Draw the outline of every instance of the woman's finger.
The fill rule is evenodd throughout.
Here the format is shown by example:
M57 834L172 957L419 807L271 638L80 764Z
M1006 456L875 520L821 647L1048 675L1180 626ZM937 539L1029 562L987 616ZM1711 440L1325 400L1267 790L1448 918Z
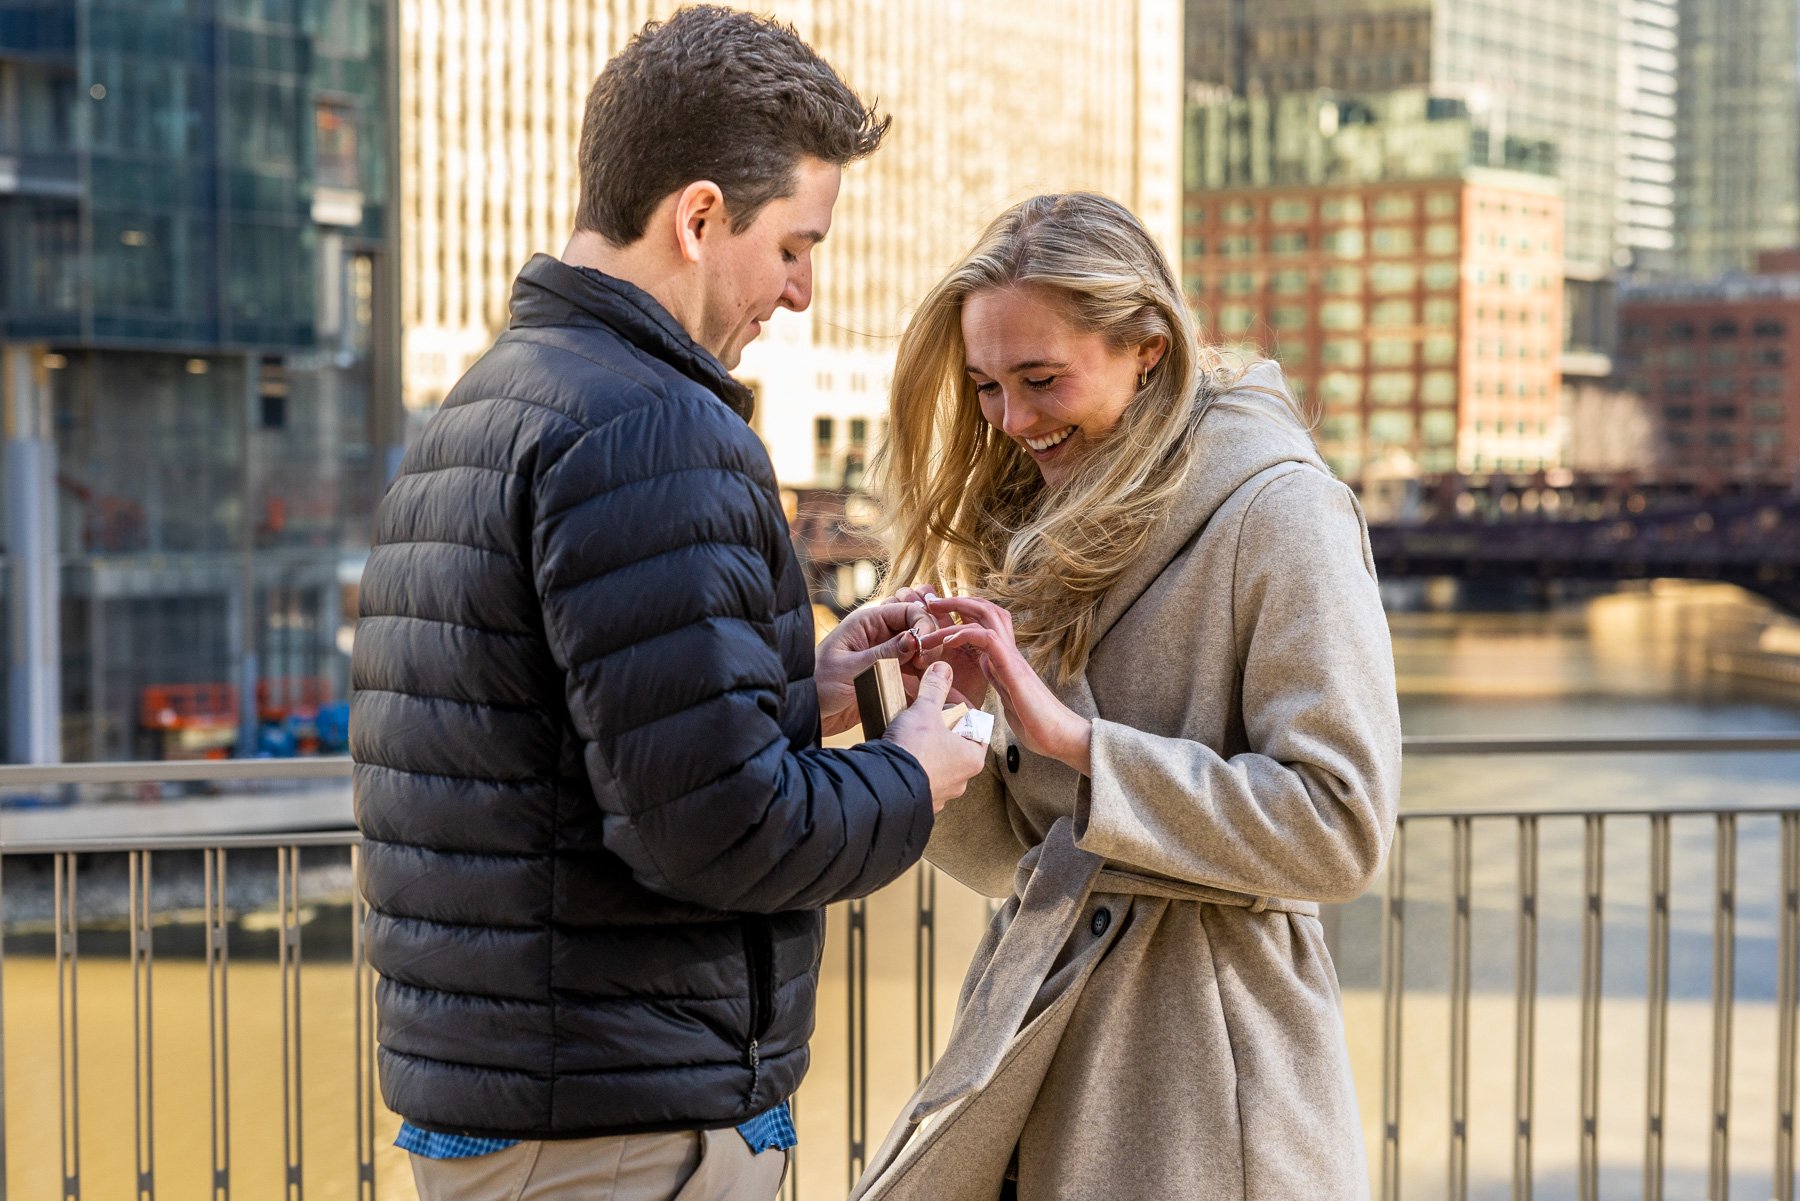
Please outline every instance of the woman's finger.
M992 629L1003 631L1010 637L1011 631L1010 615L1000 606L990 601L973 597L954 597L950 598L935 598L926 602L928 610L934 618L960 617L966 621L972 621Z

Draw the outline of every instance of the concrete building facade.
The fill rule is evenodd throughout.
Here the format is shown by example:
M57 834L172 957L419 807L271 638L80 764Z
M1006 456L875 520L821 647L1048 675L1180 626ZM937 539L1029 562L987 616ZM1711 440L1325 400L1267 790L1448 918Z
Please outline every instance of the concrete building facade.
M1176 0L1096 5L1075 0L977 5L941 0L895 5L873 0L779 0L755 7L792 22L856 88L894 116L893 132L878 155L847 170L831 236L817 254L815 303L806 314L782 314L747 352L737 374L760 394L757 423L784 483L840 483L880 438L894 344L911 306L1006 205L1038 192L1092 188L1132 206L1174 253L1178 241L1181 119L1181 10ZM511 278L533 251L558 252L572 227L577 191L576 143L586 91L605 61L644 21L673 11L674 2L543 0L528 24L522 6L503 0L402 0L401 183L407 402L418 414L429 410L502 326Z

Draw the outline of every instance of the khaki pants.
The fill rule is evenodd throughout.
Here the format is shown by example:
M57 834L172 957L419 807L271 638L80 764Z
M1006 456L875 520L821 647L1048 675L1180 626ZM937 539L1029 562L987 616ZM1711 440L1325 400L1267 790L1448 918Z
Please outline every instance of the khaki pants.
M773 1148L756 1155L735 1128L719 1130L616 1136L579 1140L526 1141L488 1155L435 1161L412 1154L411 1163L419 1201L774 1201L787 1165L787 1152Z

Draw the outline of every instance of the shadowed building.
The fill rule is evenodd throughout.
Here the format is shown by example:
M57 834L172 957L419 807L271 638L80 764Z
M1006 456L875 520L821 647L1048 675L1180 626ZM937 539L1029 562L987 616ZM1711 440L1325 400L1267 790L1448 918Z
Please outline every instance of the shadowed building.
M8 754L12 759L121 758L148 749L144 713L204 697L207 730L186 754L229 744L244 726L290 691L342 696L340 571L347 551L366 546L368 513L400 436L389 280L389 10L384 0L195 0L175 6L128 0L0 1L0 388L7 409L6 542L11 633Z

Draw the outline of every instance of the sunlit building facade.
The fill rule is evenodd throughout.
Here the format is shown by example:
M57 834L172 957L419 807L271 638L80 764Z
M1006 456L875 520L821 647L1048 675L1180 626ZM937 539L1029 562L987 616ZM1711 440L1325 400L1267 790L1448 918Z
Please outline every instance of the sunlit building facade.
M953 0L779 0L751 6L789 20L854 86L895 117L892 132L878 155L847 170L831 236L818 252L814 305L804 315L781 314L747 351L738 374L760 395L757 423L784 483L838 483L855 472L880 437L895 341L913 304L1006 205L1040 191L1094 189L1129 203L1172 251L1177 246L1180 187L1181 8L1178 0L1144 0L1098 5L1079 0L1013 0L976 6ZM644 21L671 12L677 4L546 0L531 11L501 0L401 0L401 183L406 395L412 411L427 413L503 326L511 278L533 251L558 252L572 229L578 188L576 146L586 92L606 60Z

